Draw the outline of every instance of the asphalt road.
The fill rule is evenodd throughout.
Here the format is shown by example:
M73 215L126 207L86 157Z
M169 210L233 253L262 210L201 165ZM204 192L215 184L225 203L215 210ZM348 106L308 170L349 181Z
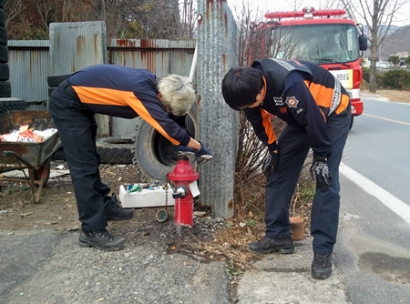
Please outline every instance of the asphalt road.
M344 276L343 281L346 286L350 301L354 304L369 303L378 304L410 303L410 139L410 104L387 102L382 98L364 98L365 107L364 114L356 118L346 145L341 167L341 217L338 240L335 250L337 257L338 267Z

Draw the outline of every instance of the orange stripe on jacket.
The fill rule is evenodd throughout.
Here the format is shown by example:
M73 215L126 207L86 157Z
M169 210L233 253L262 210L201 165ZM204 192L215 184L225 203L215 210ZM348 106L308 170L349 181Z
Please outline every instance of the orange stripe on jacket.
M139 99L135 96L133 92L102 88L83 87L77 86L72 86L82 103L89 104L109 105L114 106L128 106L132 108L138 115L174 145L178 145L181 143L168 135L168 134L156 120L152 117Z
M310 82L310 84L309 84L305 82L309 89L318 106L320 106L326 108L330 108L332 101L334 92L333 88L328 88L322 85Z
M349 103L350 97L344 94L342 94L341 101L338 107L335 112L337 114L339 114L344 111L347 107Z
M270 118L270 113L261 108L260 110L261 112L262 120L262 124L264 128L265 132L268 137L268 144L272 144L276 139L276 135L273 129L272 124Z

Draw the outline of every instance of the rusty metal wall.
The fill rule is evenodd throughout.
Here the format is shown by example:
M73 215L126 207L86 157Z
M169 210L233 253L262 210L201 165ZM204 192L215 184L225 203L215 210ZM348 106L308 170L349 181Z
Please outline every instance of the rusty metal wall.
M12 97L26 100L28 109L33 110L46 110L47 106L48 94L47 77L50 73L49 40L33 40L29 41L25 40L22 41L10 40L8 42L10 75L9 80L11 84L11 89Z
M150 70L157 75L158 78L169 74L176 74L183 75L188 77L195 48L195 41L191 40L181 41L159 40L116 39L113 39L109 48L109 63L136 68L145 68ZM135 127L139 122L140 118L127 119L112 117L112 132L113 136L125 138L131 138L135 133Z
M214 157L212 161L200 166L200 189L201 193L200 200L202 204L211 206L215 214L220 217L229 218L233 216L234 208L234 183L235 165L238 146L239 122L239 117L237 112L230 109L223 100L221 86L223 78L230 67L237 66L238 62L237 53L239 49L239 38L236 23L226 1L222 0L198 0L199 21L198 26L198 55L197 72L198 92L202 97L199 109L199 137L210 149Z
M50 24L50 57L51 75L57 75L66 74L77 71L88 66L96 64L102 64L107 62L107 48L106 29L105 22L101 21L94 21L92 22L83 22L53 23Z

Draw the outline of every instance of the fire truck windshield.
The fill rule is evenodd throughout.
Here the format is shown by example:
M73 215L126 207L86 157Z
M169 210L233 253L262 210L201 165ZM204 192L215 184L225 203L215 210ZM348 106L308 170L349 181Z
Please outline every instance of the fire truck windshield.
M268 30L269 33L267 38L268 42L266 45L269 46L267 52L269 57L273 57L287 59L297 59L304 60L319 64L342 63L356 61L359 57L358 37L356 27L350 24L313 24L309 25L303 25L281 26Z

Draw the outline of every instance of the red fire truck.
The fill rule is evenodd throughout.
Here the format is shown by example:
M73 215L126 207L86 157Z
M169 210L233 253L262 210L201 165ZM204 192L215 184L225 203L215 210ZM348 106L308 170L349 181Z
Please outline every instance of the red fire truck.
M342 9L335 9L319 10L309 7L299 11L268 12L265 16L269 21L259 23L255 28L252 39L257 39L262 42L262 47L252 54L253 58L257 57L261 58L266 57L271 58L296 59L309 61L320 65L328 70L338 78L351 96L353 117L363 113L363 103L360 97L360 87L362 80L362 69L360 63L360 57L367 48L367 37L363 33L363 28L351 19L345 18L346 11ZM252 45L260 45L258 41L253 41Z

